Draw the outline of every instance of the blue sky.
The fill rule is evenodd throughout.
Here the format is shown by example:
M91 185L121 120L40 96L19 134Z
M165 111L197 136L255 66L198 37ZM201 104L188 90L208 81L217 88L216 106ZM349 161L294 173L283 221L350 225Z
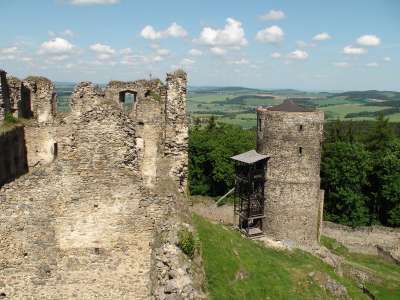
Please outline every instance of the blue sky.
M55 81L73 81L88 80L101 83L114 79L131 80L152 76L164 79L165 73L179 67L188 71L190 85L241 86L268 88L294 88L312 90L344 90L377 89L400 90L400 1L396 0L274 1L248 0L206 0L198 1L178 0L160 1L100 0L0 0L0 10L2 14L2 27L0 38L0 66L11 74L22 77L32 74L44 75Z

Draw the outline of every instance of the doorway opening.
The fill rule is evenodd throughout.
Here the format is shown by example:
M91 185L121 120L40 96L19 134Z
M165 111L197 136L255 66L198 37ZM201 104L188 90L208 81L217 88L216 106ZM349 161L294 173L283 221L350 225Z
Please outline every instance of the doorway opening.
M123 91L119 93L119 101L124 111L131 111L133 107L137 97L137 93L133 91Z

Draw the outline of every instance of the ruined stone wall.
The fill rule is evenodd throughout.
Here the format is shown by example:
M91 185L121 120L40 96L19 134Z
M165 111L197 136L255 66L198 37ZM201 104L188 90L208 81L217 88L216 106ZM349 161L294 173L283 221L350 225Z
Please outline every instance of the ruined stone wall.
M369 226L353 228L346 226L325 221L323 227L323 234L338 241L347 247L351 251L369 254L378 255L386 253L390 255L400 263L400 229L380 226Z
M56 128L51 126L44 126L40 123L34 122L30 122L25 128L25 136L29 169L37 166L51 163L55 158L57 150Z
M9 91L6 78L6 72L0 69L0 123L3 121L6 113L11 111L11 108L9 95Z
M268 168L266 176L265 193L265 210L266 214L265 225L265 232L280 240L290 239L301 244L314 243L319 240L320 226L322 215L322 208L321 199L323 195L320 190L320 168L321 146L323 134L323 124L324 116L323 112L291 112L275 111L259 108L257 112L257 152L269 155Z
M88 82L77 85L72 98L72 112L62 120L56 120L54 136L58 143L58 154L53 163L35 168L32 173L24 176L0 189L0 293L10 299L164 299L205 299L201 286L203 282L194 274L192 261L176 246L177 232L179 228L181 207L185 205L183 197L177 190L174 179L168 176L170 164L161 157L156 165L159 176L157 186L150 193L141 180L139 151L136 142L136 121L127 116L114 102L104 98L102 93ZM157 113L152 118L156 121Z
M6 183L11 181L23 174L28 173L27 154L25 143L24 126L16 126L16 127L5 132L0 132L0 188Z
M25 93L29 94L31 110L33 117L40 123L47 123L53 121L54 113L54 106L53 101L55 101L54 95L54 84L48 79L44 77L35 76L31 76L26 78L23 82L24 87L26 87Z
M146 187L154 187L157 174L157 162L163 154L162 149L164 133L166 92L164 86L160 80L139 80L137 81L124 82L120 81L111 81L107 86L105 90L105 98L112 101L124 109L123 97L125 92L129 92L135 94L135 98L130 111L126 112L135 123L136 127L136 144L137 144L140 168Z
M21 97L22 81L15 77L7 77L7 82L9 90L10 96L10 101L11 109L13 113L14 117L18 117L22 115L19 111L19 107L21 106Z
M167 92L166 115L165 144L165 155L170 158L171 164L170 176L176 179L179 185L180 190L184 191L186 187L187 181L188 151L188 122L186 112L187 77L187 75L183 70L178 70L173 73L167 74Z

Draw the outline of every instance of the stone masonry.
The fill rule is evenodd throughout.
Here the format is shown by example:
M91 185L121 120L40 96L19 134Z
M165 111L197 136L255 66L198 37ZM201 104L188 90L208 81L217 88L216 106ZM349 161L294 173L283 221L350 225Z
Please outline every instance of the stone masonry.
M0 121L1 123L4 119L6 113L11 111L10 103L9 92L6 79L6 73L5 71L0 69Z
M205 299L201 258L189 259L176 245L178 230L183 226L191 228L184 197L180 192L187 177L185 167L180 167L181 178L172 177L177 166L187 166L187 156L167 149L187 149L187 134L181 124L186 124L186 75L182 70L168 75L175 83L173 92L160 81L137 81L136 85L111 82L104 91L87 81L78 84L71 98L71 113L64 115L55 115L53 108L54 95L52 82L40 77L31 77L20 84L29 91L33 118L25 125L25 132L30 172L0 189L0 289L0 295L7 299ZM127 90L138 93L131 111L124 111L120 102L120 93ZM171 135L167 144L166 128L177 126L182 137L173 142ZM167 110L171 111L167 122Z
M324 113L320 111L307 111L293 103L288 102L277 108L257 108L257 153L270 155L266 176L265 193L265 210L266 214L264 231L269 235L280 240L291 240L300 244L316 244L319 240L321 229L323 206L323 193L320 189L320 168L321 146L323 135L323 127Z

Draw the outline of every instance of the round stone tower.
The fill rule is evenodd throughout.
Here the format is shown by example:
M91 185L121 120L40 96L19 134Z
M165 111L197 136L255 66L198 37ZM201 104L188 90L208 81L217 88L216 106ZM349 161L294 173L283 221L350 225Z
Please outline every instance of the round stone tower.
M292 101L288 100L279 105L274 107L257 109L257 152L270 156L266 173L265 198L265 217L264 233L280 240L291 240L300 244L312 244L319 241L322 220L323 198L323 192L320 188L320 170L321 144L323 137L324 112L320 111L312 111L299 106Z

